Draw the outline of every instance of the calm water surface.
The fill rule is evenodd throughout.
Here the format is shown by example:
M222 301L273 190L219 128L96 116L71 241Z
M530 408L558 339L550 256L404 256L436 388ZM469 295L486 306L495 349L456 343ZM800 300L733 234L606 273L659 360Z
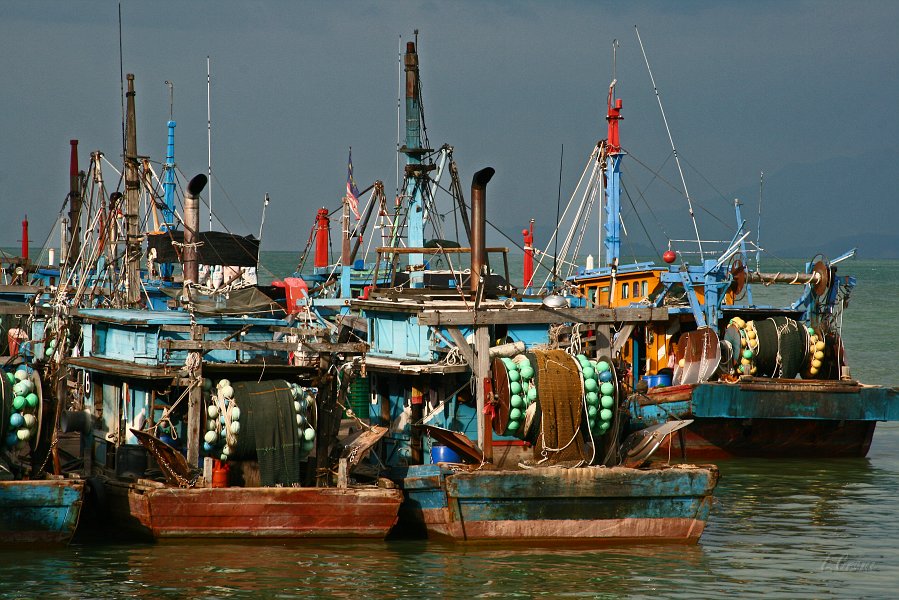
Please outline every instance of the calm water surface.
M182 545L76 545L60 550L0 552L0 598L186 598L370 598L419 597L423 598L634 597L651 598L768 597L791 598L899 598L899 424L879 424L868 458L839 460L745 460L720 462L722 476L709 525L698 546L621 547L601 549L459 546L421 542L311 543L283 545L217 543ZM866 382L899 385L894 347L899 331L890 302L899 292L899 261L854 261L841 268L860 278L844 326L854 376ZM282 277L297 257L285 255Z

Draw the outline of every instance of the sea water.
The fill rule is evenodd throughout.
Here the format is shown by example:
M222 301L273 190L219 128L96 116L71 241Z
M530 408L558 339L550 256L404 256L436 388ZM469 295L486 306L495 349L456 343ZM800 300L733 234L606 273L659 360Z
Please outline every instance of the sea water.
M867 459L733 460L719 462L722 475L709 523L697 546L642 545L602 548L536 547L526 543L476 546L414 541L369 542L235 543L212 538L201 543L142 545L77 544L61 549L3 551L0 539L0 597L9 598L411 598L707 598L714 597L823 598L898 597L899 588L899 423L879 424ZM899 326L893 302L899 294L899 261L852 260L839 266L839 274L854 273L858 279L842 327L854 378L869 383L899 386ZM292 253L263 253L263 261L275 277L291 274L298 256ZM789 272L798 263L762 264L763 270Z

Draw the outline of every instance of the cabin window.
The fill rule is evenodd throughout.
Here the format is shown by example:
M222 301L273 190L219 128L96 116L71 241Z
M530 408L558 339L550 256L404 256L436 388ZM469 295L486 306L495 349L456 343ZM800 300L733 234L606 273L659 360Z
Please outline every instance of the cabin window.
M648 282L645 280L641 282L641 291L640 295L643 297L647 297L648 293Z
M624 299L628 299L629 297L629 284L625 282L626 283L622 283L621 290L621 298Z

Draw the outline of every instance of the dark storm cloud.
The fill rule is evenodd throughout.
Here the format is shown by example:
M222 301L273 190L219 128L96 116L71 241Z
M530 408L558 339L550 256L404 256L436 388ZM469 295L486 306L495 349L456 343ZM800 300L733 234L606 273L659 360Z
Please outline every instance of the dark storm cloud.
M512 235L536 216L539 239L547 240L555 209L560 147L565 144L564 190L570 191L594 143L605 135L605 97L612 74L611 41L620 39L617 64L618 91L624 102L623 145L638 159L656 168L665 165L663 179L680 184L633 28L639 25L680 154L685 158L691 195L729 225L731 198L742 194L754 203L759 170L771 174L767 193L778 204L778 179L789 220L772 215L768 233L789 234L780 221L800 221L813 212L815 227L849 233L889 228L874 207L896 201L895 170L881 170L837 194L856 193L868 198L851 224L829 210L819 215L821 180L822 174L837 177L849 158L868 164L896 152L899 120L896 116L899 4L891 2L570 2L329 2L122 2L125 71L136 73L139 151L163 159L169 95L164 80L175 81L177 161L187 175L206 170L206 55L212 56L214 203L222 220L239 233L256 232L263 193L271 193L265 249L301 249L316 207L336 205L344 188L347 147L351 145L359 187L381 178L391 192L394 187L398 34L406 41L419 29L424 100L431 145L453 144L466 187L473 172L488 164L498 169L490 190L491 214ZM64 2L4 3L0 37L5 82L2 88L0 206L16 220L27 208L35 231L49 231L67 190L68 139L80 138L83 164L88 151L101 148L114 164L122 151L116 2ZM655 209L686 211L682 195L640 173L632 160L628 171L642 178ZM13 244L19 232L12 225L0 233L0 243Z

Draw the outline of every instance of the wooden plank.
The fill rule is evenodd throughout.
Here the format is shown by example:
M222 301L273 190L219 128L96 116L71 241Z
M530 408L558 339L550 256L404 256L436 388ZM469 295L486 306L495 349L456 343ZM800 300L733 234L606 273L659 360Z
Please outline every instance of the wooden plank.
M458 327L448 327L447 330L455 343L458 349L462 354L466 361L470 366L474 366L476 363L475 353L461 332Z
M160 348L170 350L258 350L291 351L297 350L299 346L316 352L335 353L365 353L369 346L365 343L349 343L339 344L324 342L289 342L261 341L257 342L243 341L201 340L185 340L163 339L158 342Z
M340 457L348 459L348 468L351 469L359 464L371 448L375 444L387 434L388 428L376 425L367 430L363 430L351 439L347 441Z
M487 324L532 324L577 322L584 323L615 323L668 321L668 309L647 307L633 308L601 309L576 308L570 309L519 309L521 308L489 311L450 311L432 310L422 307L418 319L420 324L440 326Z

